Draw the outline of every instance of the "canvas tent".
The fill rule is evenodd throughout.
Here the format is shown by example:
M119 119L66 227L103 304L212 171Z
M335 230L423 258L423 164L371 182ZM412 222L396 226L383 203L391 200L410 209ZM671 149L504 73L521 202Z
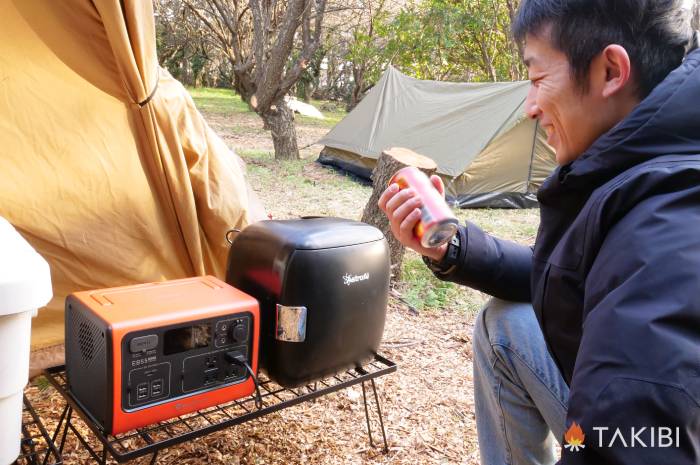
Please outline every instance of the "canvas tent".
M242 163L208 127L184 88L157 64L152 1L95 0L46 1L0 0L3 21L0 37L0 215L10 221L50 264L54 298L33 323L32 350L49 348L63 342L63 299L73 291L209 274L224 276L227 245L224 232L233 227L241 228L263 212L253 209Z
M533 120L524 117L524 103L529 87L529 82L497 83L454 83L418 80L406 76L390 66L377 84L351 113L318 142L325 145L318 161L338 166L368 179L382 150L394 146L405 147L435 160L440 174L446 184L448 199L462 207L492 207L519 208L536 206L536 190L555 167L554 153L546 143L546 136Z

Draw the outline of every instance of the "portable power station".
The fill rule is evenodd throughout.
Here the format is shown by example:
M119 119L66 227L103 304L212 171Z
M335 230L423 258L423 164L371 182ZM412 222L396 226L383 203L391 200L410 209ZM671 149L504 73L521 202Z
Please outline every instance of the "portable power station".
M259 322L259 305L254 298L213 277L208 276L74 293L66 299L65 333L66 367L69 391L89 416L108 433L117 434L173 417L247 396L255 391L254 374L257 370Z

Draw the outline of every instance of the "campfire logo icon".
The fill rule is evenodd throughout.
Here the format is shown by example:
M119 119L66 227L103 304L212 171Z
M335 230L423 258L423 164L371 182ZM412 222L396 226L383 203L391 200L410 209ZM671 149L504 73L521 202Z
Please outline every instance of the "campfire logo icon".
M564 437L566 444L563 446L570 451L577 452L581 449L585 448L584 442L585 436L580 426L575 422L573 422L569 429L565 433Z

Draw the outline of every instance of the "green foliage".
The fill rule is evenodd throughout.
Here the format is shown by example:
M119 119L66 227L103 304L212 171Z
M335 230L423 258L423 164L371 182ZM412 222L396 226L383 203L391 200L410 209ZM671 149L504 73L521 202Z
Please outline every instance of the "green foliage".
M370 20L370 27L367 29L357 27L353 32L352 39L345 58L355 66L364 66L365 70L364 79L371 83L376 83L379 79L386 63L390 61L390 53L385 49L388 39L391 35L390 26L392 24L390 14L385 11L378 11Z
M224 115L234 113L247 113L254 114L240 96L230 89L210 88L197 88L189 87L187 89L194 100L199 109L212 114ZM326 102L319 100L311 100L310 104L314 105L317 108L324 114L325 118L324 120L296 114L295 118L298 122L307 126L323 127L332 128L346 116L347 112L340 108L334 106L330 106L325 110Z
M281 160L276 162L274 156L274 152L264 150L246 149L236 152L248 163L247 168L248 173L256 179L257 187L265 189L277 190L280 192L299 192L304 190L305 184L305 179L303 175L303 166L311 161L307 160Z
M474 290L448 282L441 281L434 276L423 263L420 257L414 252L407 250L403 263L402 273L402 281L399 285L399 289L405 301L420 311L440 311L446 309L462 311L470 314L478 311L486 301L487 296ZM469 221L495 236L514 241L524 245L533 245L539 223L539 209L510 210L488 209L459 209L454 211L461 222Z
M41 393L46 393L49 388L52 386L46 377L42 375L38 377L33 380L33 383L38 389Z
M422 0L415 4L404 7L400 12L392 17L385 14L376 18L372 35L356 31L348 60L366 60L372 56L381 56L372 70L368 70L366 79L375 83L385 67L389 62L408 75L421 79L456 81L507 81L524 79L525 71L520 58L517 45L513 41L510 34L511 16L517 5L513 0Z
M462 288L452 283L439 280L431 273L417 254L407 253L403 261L401 291L404 300L419 311L428 310L453 309L457 307L457 303L462 299Z
M242 100L240 96L230 89L210 88L197 88L189 87L187 89L194 100L198 108L207 112L216 114L239 113L245 113L250 111L247 104Z

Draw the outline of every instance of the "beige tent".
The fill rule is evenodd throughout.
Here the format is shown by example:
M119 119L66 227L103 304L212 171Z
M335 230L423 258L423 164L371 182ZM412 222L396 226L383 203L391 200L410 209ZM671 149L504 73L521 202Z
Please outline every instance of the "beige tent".
M185 89L157 64L152 1L88 0L34 1L0 0L3 18L0 39L0 215L10 221L50 264L55 297L47 308L40 311L32 332L32 349L47 348L63 342L63 299L73 291L207 274L223 276L227 251L225 233L228 228L245 226L251 219L251 194L246 184L242 163L207 126Z
M319 142L325 146L318 161L338 166L368 179L382 150L394 146L405 147L434 159L445 182L449 200L463 207L498 207L513 208L536 206L535 192L555 166L554 152L545 142L545 135L535 122L524 117L524 103L529 87L529 82L468 84L417 80L406 76L390 66L377 84L355 109Z

